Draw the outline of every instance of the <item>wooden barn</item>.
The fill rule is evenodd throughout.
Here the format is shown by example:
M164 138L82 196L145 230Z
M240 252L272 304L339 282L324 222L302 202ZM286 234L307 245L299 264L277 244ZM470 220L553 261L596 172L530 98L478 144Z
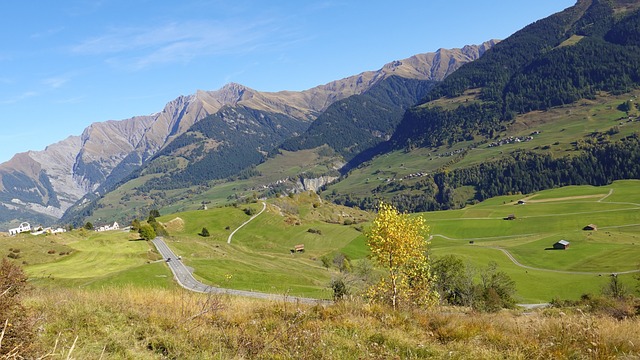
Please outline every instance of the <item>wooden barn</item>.
M570 244L571 243L565 240L560 240L554 244L553 247L555 249L560 249L564 250L568 248Z

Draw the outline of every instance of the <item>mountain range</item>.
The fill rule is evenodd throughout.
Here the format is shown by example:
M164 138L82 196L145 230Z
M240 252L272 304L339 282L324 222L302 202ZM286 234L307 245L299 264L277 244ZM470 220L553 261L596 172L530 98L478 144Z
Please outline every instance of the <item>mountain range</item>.
M0 220L6 224L26 220L80 225L84 221L129 221L157 208L172 212L197 208L208 203L219 205L307 190L320 192L324 200L372 211L382 199L404 211L412 212L460 208L494 196L528 193L559 186L584 184L603 185L618 179L640 178L640 38L640 0L578 0L574 6L528 25L502 41L420 55L387 64L377 71L367 72L304 91L263 93L238 84L228 84L220 90L179 97L157 114L92 124L80 137L71 137L40 152L26 152L1 165Z
M133 176L148 163L162 155L192 156L191 163L215 153L221 159L239 151L245 151L241 157L249 161L222 170L206 169L199 177L211 179L225 177L261 161L261 156L270 152L283 141L302 134L333 104L355 95L362 95L391 78L398 78L432 82L441 81L464 64L479 58L498 41L492 40L479 45L472 45L459 49L441 49L434 53L421 54L387 64L377 71L370 71L303 91L260 92L239 84L231 83L216 91L198 91L194 94L177 98L169 103L160 112L118 121L96 122L86 128L80 136L71 136L42 150L17 154L10 160L0 165L0 224L7 226L24 221L44 224L57 223L71 207L80 208L114 188L117 184ZM202 137L203 133L209 133L206 143L189 148L182 147L187 139ZM254 134L251 145L246 141Z

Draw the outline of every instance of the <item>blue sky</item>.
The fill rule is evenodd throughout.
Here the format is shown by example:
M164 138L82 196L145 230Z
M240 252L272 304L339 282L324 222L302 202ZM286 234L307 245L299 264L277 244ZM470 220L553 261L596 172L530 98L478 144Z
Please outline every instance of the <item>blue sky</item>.
M149 114L162 110L164 104L181 95L193 94L197 90L215 90L230 82L236 82L260 91L302 90L365 71L378 69L387 62L443 48L455 48L492 39L503 39L527 24L573 5L575 0L523 1L518 0L404 1L283 1L136 0L58 1L37 0L33 1L3 1L0 6L3 17L0 26L0 163L19 152L42 149L71 135L78 135L91 123Z

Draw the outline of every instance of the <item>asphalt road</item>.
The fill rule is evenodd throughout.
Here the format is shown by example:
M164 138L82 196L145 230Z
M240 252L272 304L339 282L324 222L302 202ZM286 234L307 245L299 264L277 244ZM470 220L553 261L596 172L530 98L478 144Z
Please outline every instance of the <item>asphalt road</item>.
M170 259L167 263L179 285L188 290L202 293L223 294L271 300L305 303L308 304L327 304L332 302L326 300L289 296L250 291L214 287L203 283L195 279L192 274L193 270L185 265L178 257L168 246L160 236L152 240L157 249L164 259Z

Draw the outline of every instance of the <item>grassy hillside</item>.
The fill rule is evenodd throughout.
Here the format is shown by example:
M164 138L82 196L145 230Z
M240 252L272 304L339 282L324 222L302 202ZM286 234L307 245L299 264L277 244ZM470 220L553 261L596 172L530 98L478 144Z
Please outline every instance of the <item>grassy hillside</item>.
M0 251L11 253L10 249L19 249L20 258L13 260L24 266L31 282L40 287L78 287L99 288L107 286L173 287L171 272L163 264L155 261L161 260L148 242L138 240L137 234L120 231L113 231L100 233L78 230L57 235L43 235L35 236L24 234L6 239L0 246Z
M283 197L270 200L266 212L247 225L228 242L231 232L250 218L251 208L255 213L263 207L261 203L214 208L208 210L190 211L160 217L171 235L166 241L182 258L185 264L194 268L196 277L205 282L217 286L282 294L301 295L320 298L331 298L331 293L328 285L338 270L323 268L320 258L324 256L332 257L343 248L355 247L352 253L363 252L362 225L371 218L370 214L324 202L312 192L294 197ZM171 274L150 243L139 240L137 234L124 231L97 232L76 230L65 234L34 237L28 234L7 238L0 246L0 252L16 257L13 261L24 265L32 283L40 287L71 287L92 288L129 286L162 288L175 286ZM297 244L305 244L305 253L291 254L290 250ZM199 235L205 226L210 234L208 238Z
M618 181L610 186L600 187L580 186L549 190L526 196L508 196L495 198L460 210L436 212L425 214L433 235L433 252L435 256L442 254L457 254L481 267L491 260L499 262L501 268L516 280L520 301L548 301L555 297L575 299L585 293L598 293L609 280L608 274L640 269L640 180ZM550 250L555 242L562 239L570 241L570 247L566 250ZM498 249L505 249L521 264L530 268L519 267ZM596 223L599 231L584 231L584 226ZM627 283L633 283L632 274L619 275ZM516 220L503 220L510 214L516 215ZM523 205L518 205L517 201L523 199L527 202Z
M575 299L586 293L598 293L609 280L608 274L638 270L640 254L640 180L629 180L602 187L578 186L542 191L535 194L499 197L459 210L424 213L432 238L432 254L435 258L449 254L459 255L479 270L493 260L516 281L518 303L547 302L554 298ZM230 233L263 207L260 203L183 212L159 217L172 235L166 241L189 267L194 267L196 278L211 285L238 289L323 298L332 297L328 283L340 274L332 262L336 254L343 253L350 259L355 272L368 254L364 233L372 214L324 202L312 192L296 196L275 198L267 202L267 210L236 233L228 244ZM40 287L96 287L129 285L158 288L175 286L167 268L149 244L126 232L95 233L77 230L63 235L34 237L30 235L6 238L0 250L8 255L19 248L17 263L24 263L32 282ZM560 238L572 242L567 251L548 250ZM291 254L290 250L297 244L304 244L306 252ZM632 274L619 274L623 283L632 284ZM598 225L598 231L584 231L583 227L592 223ZM210 237L199 236L203 228L207 228ZM323 256L330 261L329 270L323 266ZM503 220L512 213L516 220ZM525 200L526 204L518 205L517 200ZM509 253L519 265L509 258Z
M284 197L270 201L265 212L243 228L228 242L231 232L250 217L244 212L245 208L252 208L256 211L263 206L257 203L244 206L219 208L203 211L194 211L161 217L160 220L166 222L172 235L168 242L183 258L184 263L196 269L195 275L203 281L217 286L266 292L329 298L331 294L328 285L336 273L321 266L320 257L332 254L364 235L356 229L358 225L343 225L347 223L359 223L368 219L370 215L352 209L325 204L315 195L303 194L295 199ZM305 244L305 253L290 254L296 244ZM197 235L205 226L212 236L205 238Z

